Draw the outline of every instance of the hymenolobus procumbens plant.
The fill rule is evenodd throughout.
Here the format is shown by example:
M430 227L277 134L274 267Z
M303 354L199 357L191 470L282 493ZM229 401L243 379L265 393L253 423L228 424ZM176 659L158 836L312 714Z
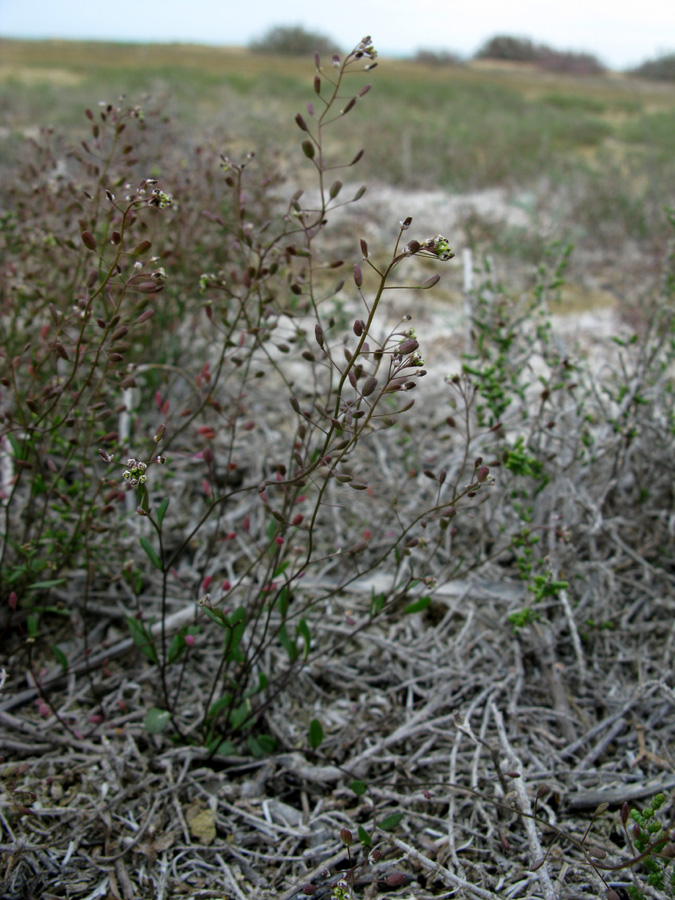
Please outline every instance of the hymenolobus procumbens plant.
M234 736L247 733L251 752L260 753L272 746L272 738L252 731L303 664L315 658L318 615L350 581L391 561L393 587L389 596L374 595L367 615L353 625L359 631L375 615L403 605L408 613L424 610L430 597L405 599L416 584L433 584L427 569L462 501L476 496L492 478L482 460L475 461L467 484L446 485L443 473L436 477L432 494L421 492L409 511L402 511L397 486L381 478L371 461L378 445L415 401L407 397L426 373L409 317L385 328L384 292L398 287L424 291L438 282L438 273L411 286L393 282L401 265L417 258L443 262L454 255L443 235L405 242L412 218L402 220L391 256L380 264L361 240L362 261L351 269L359 309L348 333L339 327L335 304L345 280L332 286L327 278L344 264L321 248L329 213L341 204L342 181L328 179L328 173L343 167L328 161L324 132L348 113L368 88L344 95L344 82L358 63L372 69L376 54L368 38L343 60L334 57L327 71L316 58L315 101L295 122L303 134L302 149L317 178L316 203L301 204L302 192L294 194L279 222L259 221L247 207L248 184L257 163L251 155L243 162L222 158L233 221L222 225L228 266L200 276L204 305L203 363L194 378L203 400L174 423L169 415L164 448L171 470L184 453L195 459L195 437L200 467L196 521L188 522L167 498L138 503L147 528L142 546L163 580L157 625L145 614L128 619L135 640L147 657L159 665L162 685L159 703L148 716L148 730L156 732L171 722L178 736L205 744L213 752L230 753ZM186 667L197 652L209 650L213 629L204 629L209 622L220 636L217 667L204 687L198 721L190 717ZM175 584L199 597L198 607L169 622L169 594ZM317 747L321 728L315 723L309 740ZM302 589L314 577L312 591Z
M128 368L144 355L151 340L152 296L164 290L165 272L157 259L149 257L148 222L171 202L150 178L132 188L121 172L133 146L122 142L128 126L142 128L143 116L137 107L128 110L106 105L92 128L93 142L82 142L86 157L84 188L65 177L49 175L64 163L51 153L50 134L38 148L40 165L26 164L34 182L18 179L8 195L0 236L6 254L0 298L3 337L0 352L0 457L2 464L0 548L0 593L9 600L10 611L26 616L28 636L36 638L41 617L54 611L65 617L73 611L50 602L47 593L66 583L65 567L82 568L87 572L79 601L85 610L92 582L97 578L95 559L106 565L97 548L123 495L116 482L91 469L92 454L97 446L113 447L124 439L122 421L128 418L123 391L135 382ZM68 667L62 651L54 650L58 662ZM118 200L106 182L122 192Z

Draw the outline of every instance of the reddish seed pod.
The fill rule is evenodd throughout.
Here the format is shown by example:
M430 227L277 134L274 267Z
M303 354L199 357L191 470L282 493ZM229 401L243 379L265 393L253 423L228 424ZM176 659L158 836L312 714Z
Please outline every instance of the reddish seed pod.
M295 121L299 128L304 131L309 131L308 127L305 121L302 116L298 113L295 117Z
M401 885L406 881L404 873L392 873L386 877L385 882L390 887L397 887Z
M324 344L324 335L323 330L318 323L315 327L315 337L319 347L323 348Z
M376 388L378 383L377 378L373 376L369 376L364 383L362 390L362 394L364 397L368 396L373 393Z
M621 823L625 826L629 816L629 804L626 802L624 802L621 808Z
M319 95L321 91L321 80L320 78L317 74L314 79L314 90L317 95Z
M81 233L81 237L82 241L87 249L94 251L97 249L97 244L95 239L93 235L87 229Z
M149 308L143 312L136 320L136 324L141 324L149 320L154 314L154 309Z
M356 336L361 336L365 329L365 324L361 319L356 319L353 325L353 331Z
M349 845L353 844L353 836L350 830L346 828L342 828L340 832L340 837L344 844Z
M476 473L476 481L483 482L487 478L489 474L489 470L487 466L481 466Z
M418 341L413 338L409 338L411 339L404 340L398 347L396 352L401 355L407 355L412 353L418 349L419 345Z
M363 276L361 268L358 264L354 264L353 269L354 280L357 287L360 288L363 283Z

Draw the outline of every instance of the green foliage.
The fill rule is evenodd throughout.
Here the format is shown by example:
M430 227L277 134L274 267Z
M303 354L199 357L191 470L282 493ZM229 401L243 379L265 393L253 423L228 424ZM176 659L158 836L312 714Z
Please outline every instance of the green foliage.
M642 78L661 81L675 81L675 53L668 53L651 60L645 62L630 71L629 74Z
M304 56L317 52L323 54L332 54L340 52L335 43L329 38L321 34L309 31L300 26L273 26L261 37L251 42L250 47L253 51L260 53L276 54L286 56Z
M532 63L546 70L585 75L602 73L604 69L600 62L591 54L557 50L545 45L536 44L529 39L505 35L499 35L488 39L476 54L476 58Z

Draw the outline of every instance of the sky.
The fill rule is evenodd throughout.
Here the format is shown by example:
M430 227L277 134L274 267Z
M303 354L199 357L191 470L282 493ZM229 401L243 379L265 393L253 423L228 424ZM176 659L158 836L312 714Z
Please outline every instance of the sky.
M661 54L675 51L675 0L640 0L639 4L621 0L447 0L324 0L255 0L250 5L244 0L49 0L0 0L0 37L90 39L121 41L202 43L217 45L246 45L274 25L299 25L333 38L344 50L350 49L366 34L372 35L375 46L382 55L410 55L420 48L451 50L470 57L491 35L502 34L524 37L561 49L594 53L607 66L618 69L629 67Z

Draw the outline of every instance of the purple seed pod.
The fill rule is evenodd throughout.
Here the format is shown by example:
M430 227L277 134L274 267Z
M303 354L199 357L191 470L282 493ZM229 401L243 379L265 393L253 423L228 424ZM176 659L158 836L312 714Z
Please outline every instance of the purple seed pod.
M358 264L354 264L353 268L354 280L357 287L361 288L363 281L363 276L361 268Z
M411 354L419 348L419 342L413 338L408 338L410 339L405 340L397 347L396 351L400 356Z

